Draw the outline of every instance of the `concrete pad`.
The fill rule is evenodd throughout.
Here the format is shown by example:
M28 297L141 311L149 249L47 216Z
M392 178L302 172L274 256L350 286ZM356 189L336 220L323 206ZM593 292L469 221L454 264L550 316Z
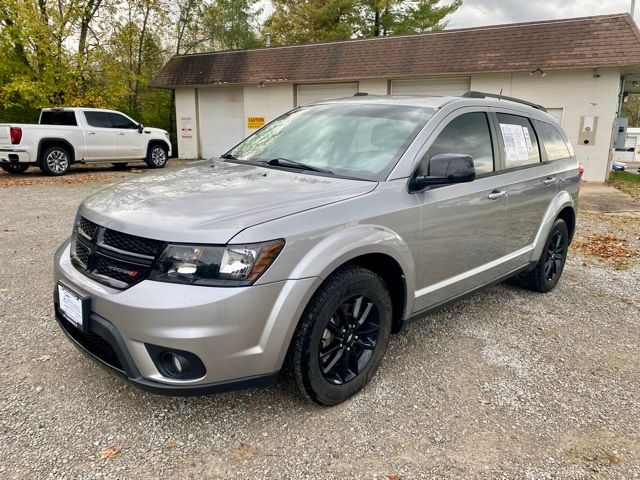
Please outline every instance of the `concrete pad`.
M587 211L593 211L603 213L634 212L640 212L640 202L636 200L631 196L613 187L598 183L590 182L583 182L580 187L579 200L579 209Z

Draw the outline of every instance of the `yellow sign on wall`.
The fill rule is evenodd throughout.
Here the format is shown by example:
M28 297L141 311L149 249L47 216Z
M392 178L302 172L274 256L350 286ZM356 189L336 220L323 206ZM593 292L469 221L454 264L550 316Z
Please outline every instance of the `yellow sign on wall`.
M257 117L251 116L253 117L247 117L247 128L252 129L256 129L260 128L265 125L265 118L263 117Z

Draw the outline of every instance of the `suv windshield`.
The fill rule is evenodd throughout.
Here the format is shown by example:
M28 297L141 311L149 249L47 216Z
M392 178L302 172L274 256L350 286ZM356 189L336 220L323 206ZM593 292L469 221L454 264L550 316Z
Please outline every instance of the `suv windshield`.
M408 106L368 104L345 104L337 103L302 107L283 115L259 130L229 152L227 158L256 162L269 162L280 167L294 168L293 162L301 163L306 166L327 171L319 174L333 174L370 180L384 180L420 130L434 113L432 109Z

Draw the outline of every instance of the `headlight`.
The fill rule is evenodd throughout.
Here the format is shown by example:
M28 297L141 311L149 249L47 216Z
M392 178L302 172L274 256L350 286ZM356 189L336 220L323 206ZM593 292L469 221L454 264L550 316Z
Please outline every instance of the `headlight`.
M154 265L149 279L166 282L210 286L244 286L253 284L267 269L284 247L284 239L261 243L241 245L213 246L183 245L168 245Z

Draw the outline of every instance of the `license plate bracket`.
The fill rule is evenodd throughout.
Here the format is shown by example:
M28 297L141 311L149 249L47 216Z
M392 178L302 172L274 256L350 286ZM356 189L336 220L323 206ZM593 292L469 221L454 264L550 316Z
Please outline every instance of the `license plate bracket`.
M59 299L58 308L63 317L78 329L85 331L89 330L89 317L91 305L91 298L87 295L81 294L59 281L57 285L58 301Z

